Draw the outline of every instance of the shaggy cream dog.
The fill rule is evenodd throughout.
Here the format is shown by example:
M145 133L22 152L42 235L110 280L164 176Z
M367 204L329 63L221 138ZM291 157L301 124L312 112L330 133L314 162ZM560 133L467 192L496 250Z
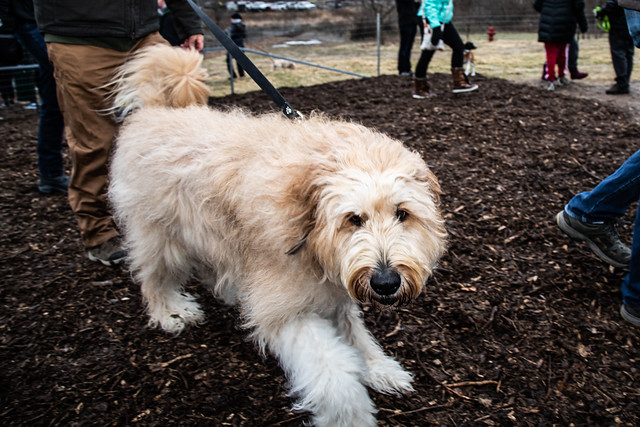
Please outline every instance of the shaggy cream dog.
M291 394L298 399L296 408L313 412L312 422L319 426L375 426L375 408L366 386L382 393L405 393L412 390L412 376L385 353L364 325L359 303L371 303L378 307L405 304L420 295L424 285L445 248L445 226L438 209L440 186L420 156L387 136L356 124L314 117L295 123L276 113L257 117L241 111L217 111L204 106L208 93L198 53L158 45L142 51L123 68L116 82L115 109L129 113L119 134L111 170L110 197L130 251L130 264L141 287L151 325L178 334L185 326L204 322L204 315L193 297L183 292L182 286L195 273L221 300L239 306L245 326L261 350L273 352L288 376Z

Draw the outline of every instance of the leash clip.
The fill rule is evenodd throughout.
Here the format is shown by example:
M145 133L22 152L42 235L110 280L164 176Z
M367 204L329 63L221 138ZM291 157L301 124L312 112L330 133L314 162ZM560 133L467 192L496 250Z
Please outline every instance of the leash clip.
M283 109L283 113L284 113L286 117L297 122L301 122L304 118L304 116L300 112L296 110L287 103L284 107Z

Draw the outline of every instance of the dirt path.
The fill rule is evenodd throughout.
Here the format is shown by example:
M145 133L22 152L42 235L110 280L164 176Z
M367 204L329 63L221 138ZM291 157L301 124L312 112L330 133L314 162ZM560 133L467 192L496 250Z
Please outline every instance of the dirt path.
M605 94L605 90L609 88L613 82L608 83L600 82L591 82L588 78L577 82L566 88L560 88L558 93L565 93L571 96L593 100L600 103L606 103L614 105L620 108L624 111L630 112L632 120L640 120L640 81L631 81L631 93L628 95L609 95ZM541 88L541 81L537 80L530 80L525 83L537 88Z

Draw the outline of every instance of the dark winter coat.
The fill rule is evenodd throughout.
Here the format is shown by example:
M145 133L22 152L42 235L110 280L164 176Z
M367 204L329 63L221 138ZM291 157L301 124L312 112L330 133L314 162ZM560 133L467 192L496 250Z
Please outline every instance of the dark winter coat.
M159 30L159 20L157 8L157 0L132 0L128 1L118 0L35 0L36 19L41 32L62 36L81 37L113 37L137 40ZM182 40L193 34L204 34L198 17L185 0L166 0L167 5L174 15L177 33Z
M588 25L584 11L585 4L584 0L535 0L533 4L534 9L541 14L538 32L538 42L545 42L569 43L573 38L575 34L577 25L579 25L581 31L586 33Z
M417 14L418 9L420 4L414 0L396 0L396 7L398 18L398 26L403 27L415 26L422 23Z
M227 32L228 32L230 38L240 47L244 47L244 41L247 35L246 32L246 27L244 23L240 22L234 22L230 27Z

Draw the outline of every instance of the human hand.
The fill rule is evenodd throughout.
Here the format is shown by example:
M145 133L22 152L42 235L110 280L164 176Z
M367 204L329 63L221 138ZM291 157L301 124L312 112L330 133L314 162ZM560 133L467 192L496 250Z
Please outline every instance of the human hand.
M204 47L204 36L201 34L195 34L188 37L180 46L184 49L194 49L200 52Z
M442 33L440 25L436 27L432 28L432 33L431 42L433 46L437 46L442 37Z

